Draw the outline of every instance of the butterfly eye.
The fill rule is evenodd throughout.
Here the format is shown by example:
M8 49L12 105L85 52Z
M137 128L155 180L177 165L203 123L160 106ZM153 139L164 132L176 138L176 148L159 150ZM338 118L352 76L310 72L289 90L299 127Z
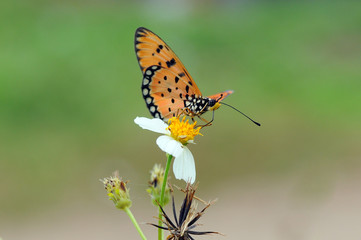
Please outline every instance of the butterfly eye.
M212 99L210 99L208 103L209 107L213 107L216 103L216 100Z

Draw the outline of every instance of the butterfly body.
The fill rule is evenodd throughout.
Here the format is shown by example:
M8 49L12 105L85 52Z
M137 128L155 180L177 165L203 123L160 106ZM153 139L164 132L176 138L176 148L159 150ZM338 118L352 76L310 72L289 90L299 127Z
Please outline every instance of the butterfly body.
M179 59L166 43L158 36L149 30L141 27L136 30L135 37L135 49L139 64L143 74L143 79L141 88L144 99L149 110L153 117L161 119L165 121L180 114L184 114L192 117L199 116L208 111L214 111L220 107L220 103L224 98L233 93L233 91L229 90L221 93L206 97L202 95L199 89L194 81Z

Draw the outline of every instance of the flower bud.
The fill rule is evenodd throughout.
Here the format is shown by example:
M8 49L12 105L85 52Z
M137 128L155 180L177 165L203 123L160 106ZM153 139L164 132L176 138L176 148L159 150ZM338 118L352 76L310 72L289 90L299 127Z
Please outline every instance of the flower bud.
M152 203L156 206L158 206L161 201L161 189L163 184L164 178L164 170L161 166L160 164L155 164L152 170L150 171L151 175L149 184L149 188L147 190L151 197ZM166 185L164 197L163 206L164 206L169 202L170 198L170 190L168 186Z
M125 182L120 179L116 176L112 176L112 177L102 179L101 181L102 181L109 197L109 200L112 200L117 208L120 209L125 210L123 209L131 207L132 202L131 202L129 194L129 191L126 186L127 182L128 181Z

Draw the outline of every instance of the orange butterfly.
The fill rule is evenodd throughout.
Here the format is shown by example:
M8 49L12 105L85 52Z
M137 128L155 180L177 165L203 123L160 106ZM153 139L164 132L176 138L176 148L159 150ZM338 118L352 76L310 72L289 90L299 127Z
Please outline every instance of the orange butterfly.
M143 97L149 110L153 117L161 119L165 121L181 113L189 116L193 119L196 115L198 117L208 111L214 111L220 107L220 103L224 98L233 93L232 89L227 91L206 97L203 97L198 87L182 63L176 55L171 49L161 38L151 31L143 27L139 27L135 33L135 50L138 61L143 74L142 91Z

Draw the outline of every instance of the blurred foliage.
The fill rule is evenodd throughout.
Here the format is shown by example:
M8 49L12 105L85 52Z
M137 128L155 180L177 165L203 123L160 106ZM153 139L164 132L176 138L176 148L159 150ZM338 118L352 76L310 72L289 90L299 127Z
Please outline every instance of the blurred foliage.
M332 1L309 2L261 1L256 3L227 1L223 3L181 3L157 1L126 3L118 1L28 1L5 1L0 4L0 162L0 192L0 215L33 209L67 199L71 195L78 194L75 189L82 185L82 191L91 192L101 184L97 180L117 169L137 184L146 185L149 171L156 162L165 163L165 156L155 145L156 134L143 131L132 122L136 116L150 116L141 96L140 87L142 77L134 53L133 39L135 29L140 26L147 27L162 37L179 56L205 95L229 89L236 90L226 101L263 124L259 129L234 111L225 107L216 112L215 124L203 131L204 136L196 139L197 145L192 147L197 167L197 180L210 186L228 179L243 179L242 184L248 179L261 178L280 179L293 175L300 175L300 184L329 182L340 174L346 174L360 168L361 74L361 59L360 2ZM26 197L26 204L19 204Z

